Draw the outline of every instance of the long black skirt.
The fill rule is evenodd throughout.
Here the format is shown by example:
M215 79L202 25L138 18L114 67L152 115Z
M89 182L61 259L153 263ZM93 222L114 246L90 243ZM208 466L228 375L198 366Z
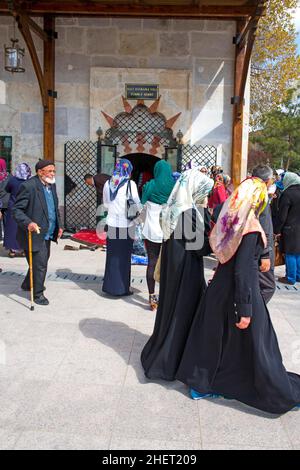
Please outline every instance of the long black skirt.
M107 238L107 245L106 262L104 280L102 290L104 292L114 296L119 296L128 295L130 291L131 273L131 257L133 245L133 240L131 236L131 230L126 228L122 228L108 227Z
M198 307L177 373L175 377L197 391L205 394L216 393L270 413L281 414L288 411L300 403L300 375L285 371L277 339L268 310L259 289L259 273L258 269L259 247L256 233L245 236L235 257L227 263L219 266L214 277ZM239 316L249 316L247 310L252 308L252 316L250 326L244 330L237 329L236 303L237 285L241 290L238 294L241 300L244 296L243 308L244 314ZM240 260L238 269L236 259Z
M152 379L174 380L180 361L196 308L206 287L203 266L203 257L198 255L194 252L185 250L185 240L177 240L172 237L162 245L159 300L159 304L153 333L143 350L141 356L141 360L146 376Z

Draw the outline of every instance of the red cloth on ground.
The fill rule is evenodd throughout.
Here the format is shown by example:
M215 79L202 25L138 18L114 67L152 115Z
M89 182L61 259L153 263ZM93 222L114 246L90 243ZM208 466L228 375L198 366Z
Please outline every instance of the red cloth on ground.
M71 236L72 240L88 244L89 245L106 245L106 232L101 232L98 237L96 230L84 229Z

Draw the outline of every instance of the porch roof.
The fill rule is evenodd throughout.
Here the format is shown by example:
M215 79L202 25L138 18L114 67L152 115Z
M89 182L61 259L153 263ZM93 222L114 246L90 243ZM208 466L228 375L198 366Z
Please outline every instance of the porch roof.
M32 0L6 1L0 0L0 14L8 14L12 4L17 4L31 16L50 14L57 16L85 16L148 17L185 18L228 19L243 19L263 14L263 0L147 0L147 2L140 0L88 0L84 1L68 0Z

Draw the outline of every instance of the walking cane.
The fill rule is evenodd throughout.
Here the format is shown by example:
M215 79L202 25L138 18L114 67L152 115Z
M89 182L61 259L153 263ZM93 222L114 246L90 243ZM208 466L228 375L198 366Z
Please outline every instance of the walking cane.
M34 311L34 307L33 303L34 301L33 288L33 272L32 253L32 234L30 230L28 233L29 255L29 263L30 281L30 297L31 303L30 310L33 311Z
M30 231L28 231L29 259L29 263L30 283L30 299L31 303L30 310L33 311L34 311L34 304L33 306L34 300L34 290L33 275L33 271L32 252L32 232ZM40 231L39 228L37 228L37 232L39 235Z

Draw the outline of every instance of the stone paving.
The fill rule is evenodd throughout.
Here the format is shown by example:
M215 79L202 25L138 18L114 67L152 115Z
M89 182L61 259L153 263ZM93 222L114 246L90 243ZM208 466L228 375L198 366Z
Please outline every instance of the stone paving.
M105 254L101 251L63 251L65 240L53 247L49 267L46 294L50 301L49 307L36 306L33 312L29 310L28 295L20 289L22 274L26 269L26 260L21 258L9 259L4 251L0 249L0 266L3 270L0 278L0 449L155 449L162 450L191 449L300 449L300 410L278 417L257 411L234 401L226 401L222 399L193 401L188 397L187 388L179 382L167 383L162 381L150 382L144 376L140 361L140 352L153 328L154 315L148 308L144 266L136 266L132 268L134 296L115 300L101 295L99 278L103 277ZM299 291L282 289L277 291L270 305L271 316L278 336L286 367L290 370L300 373L300 283ZM212 262L207 260L206 276L211 276ZM281 267L277 274L284 273ZM77 277L70 274L87 275ZM68 244L78 245L67 240Z

